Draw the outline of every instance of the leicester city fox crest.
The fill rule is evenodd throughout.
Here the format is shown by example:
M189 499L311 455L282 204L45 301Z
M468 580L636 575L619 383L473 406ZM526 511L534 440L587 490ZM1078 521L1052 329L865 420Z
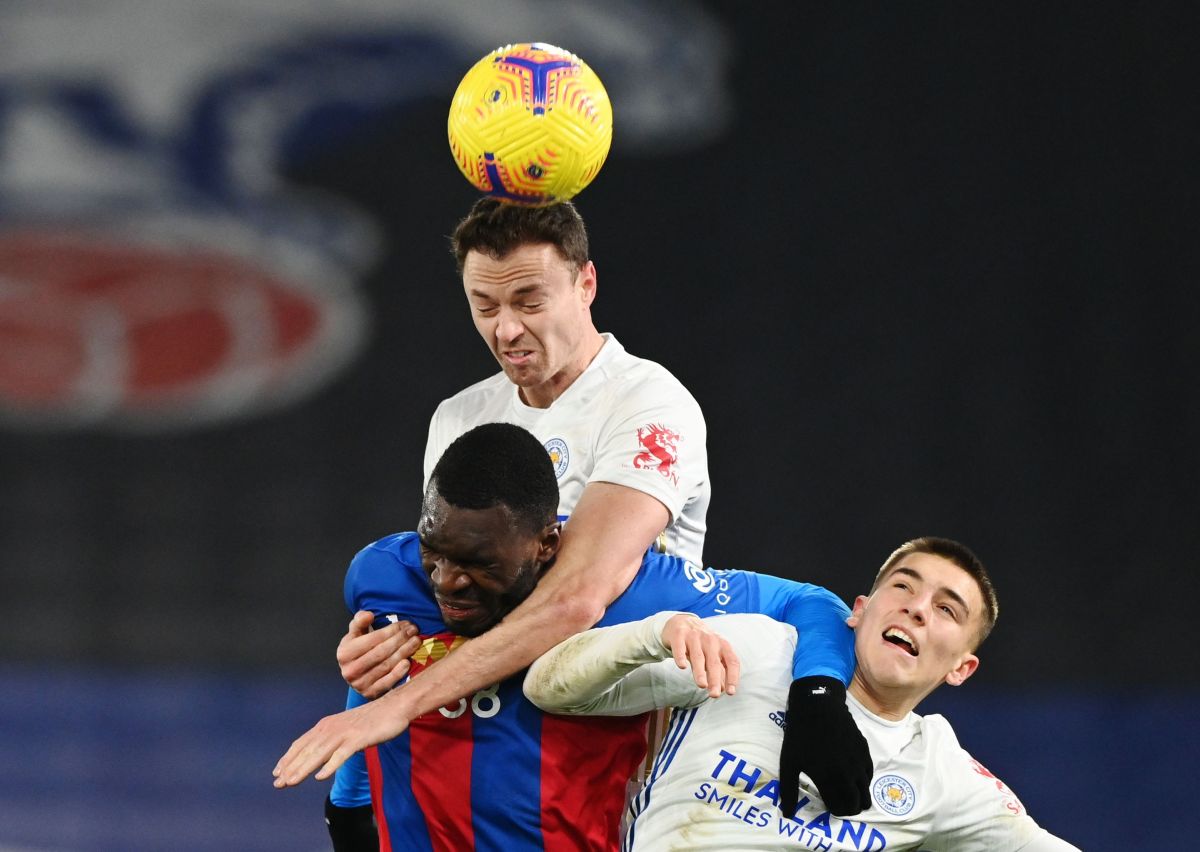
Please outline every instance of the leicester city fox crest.
M569 465L570 455L568 446L564 440L558 437L547 440L544 446L548 453L551 461L554 467L556 478L561 479L565 473Z
M877 779L872 788L873 797L879 806L886 812L899 816L909 813L915 805L915 792L912 785L903 777L896 775L884 775Z

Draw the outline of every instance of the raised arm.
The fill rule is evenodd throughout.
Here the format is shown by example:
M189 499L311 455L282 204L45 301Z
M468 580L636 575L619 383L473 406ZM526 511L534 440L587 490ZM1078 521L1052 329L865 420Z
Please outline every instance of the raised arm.
M374 702L321 720L315 727L295 741L274 769L276 787L295 785L316 770L318 779L325 779L354 752L397 736L417 717L516 673L563 639L593 625L603 614L607 606L627 587L640 566L642 556L671 518L660 501L632 488L603 482L592 482L585 489L563 533L563 542L553 569L546 573L532 594L495 627Z

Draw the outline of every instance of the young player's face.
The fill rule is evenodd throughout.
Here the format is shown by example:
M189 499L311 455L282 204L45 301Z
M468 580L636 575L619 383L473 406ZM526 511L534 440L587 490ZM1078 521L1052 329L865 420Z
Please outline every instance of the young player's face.
M544 566L557 550L559 536L557 524L533 536L518 528L508 507L501 505L485 509L465 509L448 504L433 487L427 493L418 527L422 562L446 626L459 635L474 637L491 628L531 593Z
M983 618L983 600L978 585L966 571L943 557L926 553L910 553L898 561L881 580L870 597L858 596L848 623L856 630L857 669L854 678L868 694L880 699L884 706L912 707L942 682L958 686L973 673L979 662L971 651Z
M590 261L577 271L551 244L523 245L499 260L477 251L468 252L463 269L463 283L476 327L510 380L520 388L524 402L536 407L547 407L585 369L593 353L587 348L592 327L589 308L596 291L595 267Z

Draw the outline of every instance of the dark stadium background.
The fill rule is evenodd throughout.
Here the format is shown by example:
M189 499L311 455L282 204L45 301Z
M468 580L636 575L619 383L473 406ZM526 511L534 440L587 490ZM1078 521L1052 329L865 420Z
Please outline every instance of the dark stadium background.
M933 533L969 542L994 571L1003 613L970 687L937 695L925 709L946 711L967 748L1014 788L1037 820L1086 849L1189 847L1200 671L1191 641L1200 523L1195 142L1183 129L1194 104L1194 27L1181 4L651 4L665 16L696 15L717 36L730 113L717 136L654 146L621 146L621 102L615 98L617 146L597 181L579 197L600 275L596 320L635 353L662 362L694 392L707 414L713 492L705 561L824 583L849 601L896 543ZM373 218L384 242L377 264L360 277L370 329L361 353L310 396L266 412L189 429L53 428L8 421L0 440L0 849L323 849L319 783L276 793L268 771L290 741L343 699L332 651L346 620L339 593L345 564L359 546L416 522L425 427L437 401L496 368L469 323L444 237L475 196L447 155L444 111L464 61L497 45L468 42L441 56L442 88L380 111L352 132L286 148L286 180L345 198ZM600 29L566 43L607 78ZM550 15L542 31L511 36L559 40Z

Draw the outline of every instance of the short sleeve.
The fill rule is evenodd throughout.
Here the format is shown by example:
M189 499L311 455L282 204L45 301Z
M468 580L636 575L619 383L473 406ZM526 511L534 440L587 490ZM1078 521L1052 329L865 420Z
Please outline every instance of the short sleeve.
M666 371L660 368L641 380L621 386L600 429L591 481L604 481L629 487L655 497L669 510L672 522L678 519L686 503L707 484L708 475L705 422L699 405L683 386Z
M459 427L457 423L451 422L454 418L449 414L447 400L439 404L431 418L428 432L423 464L423 470L422 493L427 486L434 468L450 442L460 434L456 431Z

